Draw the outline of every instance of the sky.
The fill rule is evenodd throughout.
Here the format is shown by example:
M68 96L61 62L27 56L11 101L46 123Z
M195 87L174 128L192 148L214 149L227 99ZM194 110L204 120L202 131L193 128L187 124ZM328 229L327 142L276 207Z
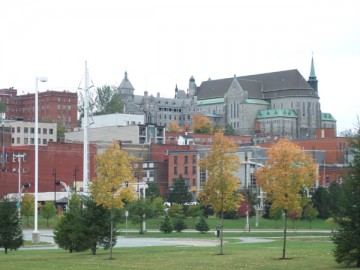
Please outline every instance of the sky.
M331 113L337 120L338 132L354 128L360 113L360 89L358 81L360 69L360 2L356 0L304 0L300 1L280 0L223 0L219 1L209 0L52 0L0 0L0 89L14 87L21 94L34 92L36 76L48 76L48 82L39 84L39 91L53 90L81 91L84 85L85 60L88 67L91 80L95 87L106 85L119 85L127 72L136 94L141 95L146 91L154 95L158 93L164 97L173 97L175 86L183 90L187 90L190 77L194 76L198 87L204 80L226 78L293 69L298 69L306 80L309 76L312 55L314 59L322 112Z

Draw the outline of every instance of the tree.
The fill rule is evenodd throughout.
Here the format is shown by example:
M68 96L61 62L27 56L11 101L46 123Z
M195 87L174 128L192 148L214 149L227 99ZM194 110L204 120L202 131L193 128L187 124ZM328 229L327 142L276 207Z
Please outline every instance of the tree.
M169 133L170 132L174 133L178 133L182 130L181 129L179 125L176 121L170 121L167 127Z
M205 233L205 232L209 231L209 226L206 221L204 217L201 217L199 222L195 225L195 229L201 233Z
M165 207L164 202L162 198L163 197L157 197L152 200L152 204L154 212L154 217L159 217L163 215L164 213Z
M313 220L318 216L318 212L316 208L310 203L309 204L305 206L303 216L305 219L309 221L309 227L311 230L311 225Z
M202 209L200 204L195 204L197 205L191 205L189 206L187 211L187 215L192 217L193 218L193 222L195 225L195 219L198 217L202 217L203 215L203 209Z
M33 216L34 214L34 196L30 194L26 193L23 197L22 199L21 208L21 214L26 217L26 225L28 228L29 224L29 216Z
M184 220L184 218L177 218L174 223L174 228L177 232L181 232L182 230L187 229L187 226Z
M112 247L114 244L113 240L114 216L114 209L123 209L126 203L135 200L135 182L133 176L132 166L133 158L128 155L125 151L121 150L118 143L115 140L103 153L97 156L95 161L97 177L93 179L90 187L90 191L94 199L98 205L102 205L111 210L110 233L111 231L110 242L110 255L109 259L112 259Z
M84 228L83 235L84 235L87 248L91 249L93 255L96 255L96 251L98 246L102 246L105 248L109 248L111 243L111 235L116 233L114 227L112 233L111 233L110 222L111 215L110 210L106 208L102 205L97 205L94 199L90 196L83 197L84 208L81 213L81 220L82 224L81 228ZM113 219L119 223L119 218Z
M57 141L60 142L62 141L62 139L65 135L66 129L65 125L61 123L57 123Z
M0 101L0 113L6 113L7 112L7 108L6 104L2 101Z
M7 198L2 198L0 201L0 247L3 247L5 251L5 254L7 254L9 249L12 250L17 250L21 246L22 246L24 241L21 226L21 221L19 217L17 208L16 203L12 201Z
M295 211L297 212L289 213L288 215L288 219L289 217L292 221L293 225L293 230L297 229L296 228L296 221L300 219L302 214L302 212L300 211Z
M240 169L240 158L236 155L237 147L235 143L224 136L222 132L215 133L215 135L213 144L210 151L207 154L205 158L200 161L201 170L206 170L207 174L207 179L202 190L199 195L200 201L206 205L211 205L216 214L220 214L221 218L220 249L220 254L223 255L223 228L224 212L237 210L242 199L242 197L238 192L240 180L233 174Z
M271 147L268 151L268 160L266 166L258 169L256 173L256 178L263 191L267 193L268 200L272 203L271 209L281 208L284 212L284 235L282 259L285 259L286 241L287 217L289 213L293 213L301 210L303 201L301 192L304 187L310 188L316 179L316 166L312 157L303 151L300 147L286 139L281 139L280 141Z
M314 205L314 207L318 210L319 214L319 218L325 219L329 217L330 215L331 214L329 204L330 206L330 196L328 191L325 187L319 186L315 191L312 197L312 201Z
M332 240L335 245L333 252L336 262L347 265L354 263L360 268L360 210L360 153L360 124L359 122L356 136L350 142L354 156L353 160L350 165L350 172L342 188L342 195L340 200L341 206L341 210L338 217L335 218L335 221L338 225L338 230L332 233Z
M181 174L178 179L174 180L173 184L173 188L168 191L167 201L171 203L175 203L183 205L184 204L192 201L193 197L187 186L185 182L185 180Z
M328 192L329 194L329 205L331 216L338 216L340 211L340 200L341 188L338 182L334 181L333 180L330 184Z
M95 100L95 106L96 110L94 114L97 115L111 114L115 113L119 113L123 112L123 102L122 102L120 93L118 91L116 86L103 85L102 87L97 87L96 91Z
M75 192L71 197L69 201L68 209L60 218L55 226L54 231L54 239L55 243L57 243L59 247L69 251L70 253L75 252L83 251L89 248L88 245L87 238L84 232L82 217L82 210L81 205L82 203L80 198Z
M160 225L160 226L159 230L164 233L171 233L173 231L173 227L168 215L166 215L163 221Z
M144 229L143 224L145 221L145 217L149 218L153 217L154 213L154 210L153 205L149 199L145 200L141 198L129 204L128 209L129 213L129 217L133 224L138 224L139 226L139 232L140 234L144 234Z
M156 198L160 196L160 192L159 187L157 184L158 183L151 182L149 183L148 184L148 188L146 190L146 198L149 198L150 200L151 201Z
M203 115L199 114L194 114L193 117L193 129L194 133L207 134L212 134L212 123L210 119Z
M41 214L46 220L47 227L49 227L49 219L56 215L56 211L57 211L55 206L53 202L48 201L42 206L41 207Z
M168 215L173 218L182 218L184 217L184 213L183 206L179 204L175 203L173 204L172 204L170 208L168 210Z
M278 208L274 209L270 209L270 218L271 220L275 220L276 222L276 229L278 229L278 222L282 217L283 212L281 208Z
M232 136L236 135L235 133L235 129L233 128L231 124L226 124L225 127L224 135L227 136Z

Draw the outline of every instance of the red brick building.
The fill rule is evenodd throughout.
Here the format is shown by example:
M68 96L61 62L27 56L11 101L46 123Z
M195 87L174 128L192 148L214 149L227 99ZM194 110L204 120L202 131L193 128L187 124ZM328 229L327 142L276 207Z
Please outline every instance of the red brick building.
M66 91L54 91L48 90L45 92L39 92L38 97L38 108L39 122L44 122L51 120L65 126L67 130L72 130L78 126L77 119L77 110L78 98L77 93ZM35 122L35 93L30 93L23 95L17 95L17 90L12 88L8 89L0 89L0 100L7 106L6 119L21 120Z
M83 180L83 144L75 143L58 143L52 142L45 146L39 146L38 166L38 192L48 192L59 191L64 188L61 186L55 186L55 171L56 173L56 179L65 183L70 187L74 186L75 181L79 182ZM25 192L34 193L35 157L35 150L34 146L28 145L26 146L10 147L6 147L7 161L5 164L5 169L0 172L0 196L10 193L18 193L19 183L19 174L18 170L19 166L19 162L14 155L20 154L25 156L21 161L21 186L25 183L30 183L30 188ZM89 148L89 163L90 179L95 178L94 159L96 152L96 146L90 143Z

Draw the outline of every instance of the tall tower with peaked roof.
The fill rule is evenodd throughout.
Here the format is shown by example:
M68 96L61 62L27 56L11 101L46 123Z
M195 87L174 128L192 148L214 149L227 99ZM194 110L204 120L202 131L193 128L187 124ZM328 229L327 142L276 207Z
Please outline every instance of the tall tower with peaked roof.
M118 88L119 91L124 101L125 100L132 100L134 96L134 88L128 78L127 71L125 71L124 79L123 79Z
M318 82L315 72L314 61L313 56L311 62L311 66L310 73L308 83L310 84L317 94L318 94Z

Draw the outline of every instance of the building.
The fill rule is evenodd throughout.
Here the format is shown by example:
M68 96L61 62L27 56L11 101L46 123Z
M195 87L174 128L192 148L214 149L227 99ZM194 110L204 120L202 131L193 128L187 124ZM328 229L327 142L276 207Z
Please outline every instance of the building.
M65 126L66 130L72 130L78 127L77 118L77 113L78 97L76 91L75 93L67 91L56 91L46 90L48 91L38 93L38 110L39 122L48 122L52 121ZM17 95L17 90L12 88L8 89L0 89L0 100L7 106L6 119L9 120L15 120L20 121L35 122L35 93L30 93L22 95Z
M173 120L181 126L192 126L193 117L194 113L200 113L211 119L214 125L220 125L223 129L227 125L231 125L238 135L248 135L253 136L257 133L264 137L268 136L287 137L293 139L308 139L316 137L317 129L322 128L333 129L336 134L336 120L332 115L321 111L318 81L315 72L314 62L312 58L309 79L305 79L298 70L289 70L260 74L204 81L198 87L192 75L189 81L189 87L186 92L175 87L174 98L162 98L159 94L155 97L145 91L144 96L134 95L134 88L130 82L127 73L118 88L124 102L126 112L132 114L145 114L145 122L148 123L166 126Z

